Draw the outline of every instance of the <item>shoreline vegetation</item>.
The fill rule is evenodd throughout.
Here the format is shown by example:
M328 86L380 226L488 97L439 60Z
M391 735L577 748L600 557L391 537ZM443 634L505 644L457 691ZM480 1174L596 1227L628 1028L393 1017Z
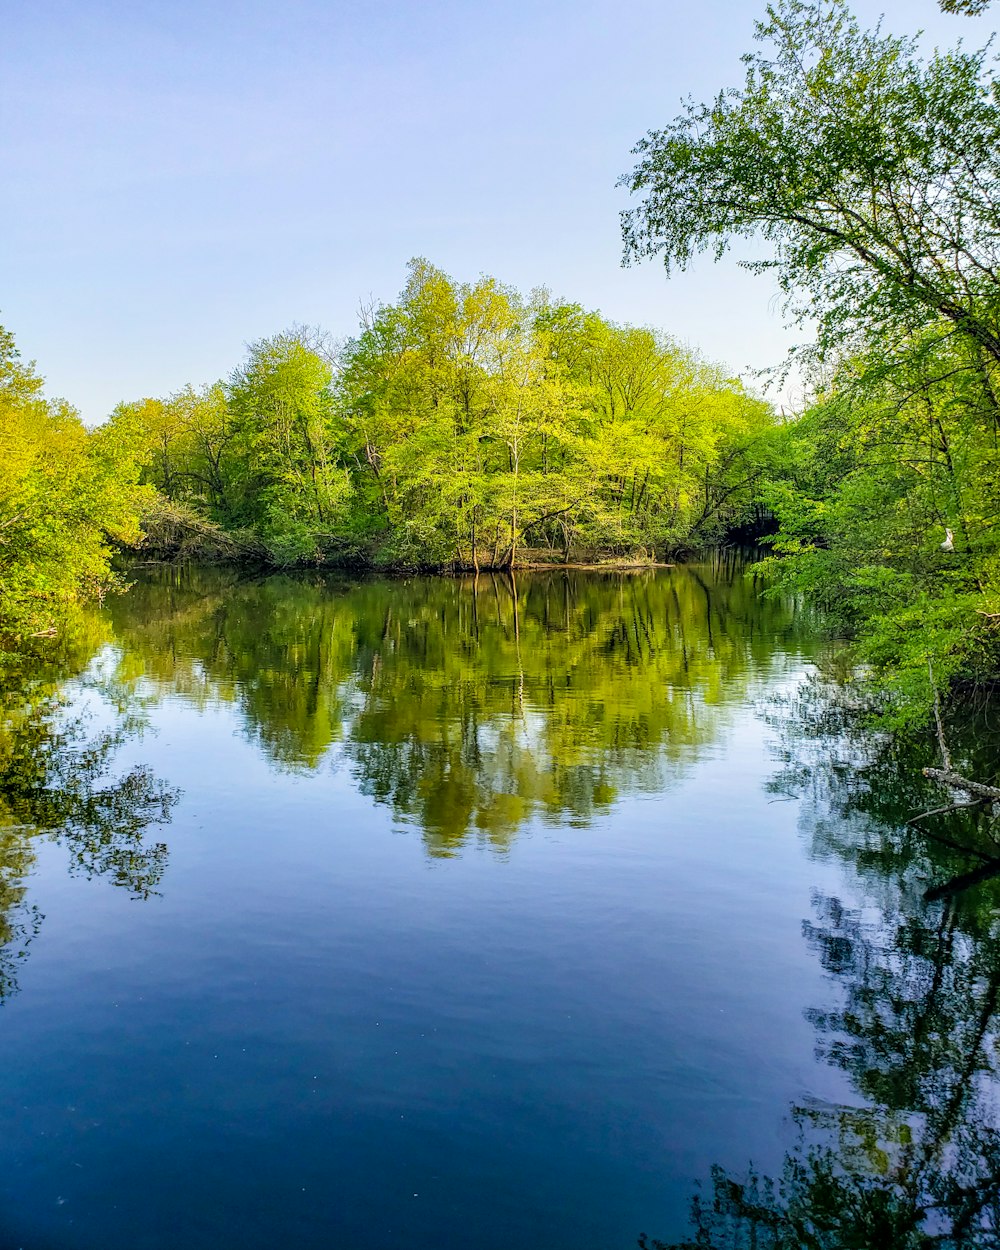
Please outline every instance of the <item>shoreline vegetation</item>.
M349 566L395 571L517 568L532 564L648 563L661 553L716 540L747 514L761 469L753 450L775 423L774 409L723 372L656 330L617 324L537 289L527 297L488 276L463 284L418 258L396 303L363 308L356 337L336 344L316 328L297 327L249 346L247 359L223 382L118 406L108 423L142 451L144 482L157 493L143 520L147 549L164 556L258 559L274 567Z
M300 326L250 345L246 359L224 381L119 405L105 422L89 432L65 402L45 399L35 366L22 361L9 331L0 339L0 410L5 467L0 473L0 629L11 651L32 635L50 632L75 604L122 589L128 558L241 563L268 568L337 568L391 573L501 571L537 567L652 568L679 550L710 544L753 515L755 486L765 469L758 451L777 419L771 406L659 331L615 324L537 289L528 298L488 276L460 284L424 260L414 260L398 302L363 309L357 336L337 344L317 329Z
M253 533L242 532L230 533L186 508L174 506L162 498L156 498L139 520L144 535L134 547L119 550L119 561L123 571L131 567L193 563L250 565L273 570L305 568L333 571L377 572L389 575L404 576L415 573L462 576L468 574L547 570L551 569L605 571L645 570L674 567L677 561L661 559L656 551L643 548L618 552L612 548L559 551L554 548L520 548L515 564L508 561L493 563L490 552L466 553L447 562L425 562L414 560L387 563L350 552L280 564L275 561L264 543Z
M826 614L831 626L853 639L853 660L870 676L890 726L916 720L930 728L936 695L967 699L969 689L994 684L1000 669L1000 80L992 47L923 50L919 38L864 28L843 0L775 0L755 28L756 47L744 57L744 79L703 104L690 99L674 119L639 141L634 170L622 180L639 200L622 220L627 259L660 258L669 272L752 241L757 247L745 267L776 279L788 316L811 336L792 356L811 387L804 410L776 429L760 497L777 525L764 569L778 588L805 595ZM955 12L981 12L986 3L943 5Z
M1000 87L988 49L921 52L915 40L863 29L842 0L778 0L759 24L742 86L685 111L641 141L627 185L640 199L622 218L627 260L658 255L670 270L752 238L766 251L748 266L777 278L791 318L807 322L814 339L792 355L810 387L802 410L789 416L661 331L617 323L539 288L526 296L490 276L459 282L424 259L412 260L397 301L362 307L356 334L342 342L304 325L255 342L225 380L120 404L103 425L88 431L64 401L44 399L36 370L21 361L9 332L0 335L0 581L6 650L53 630L72 605L122 587L115 558L235 561L273 568L324 567L382 572L500 571L534 566L649 567L722 543L766 542L771 554L755 568L780 592L800 593L824 613L831 632L852 639L857 671L867 674L890 720L929 722L935 698L995 683L1000 673L1000 153Z

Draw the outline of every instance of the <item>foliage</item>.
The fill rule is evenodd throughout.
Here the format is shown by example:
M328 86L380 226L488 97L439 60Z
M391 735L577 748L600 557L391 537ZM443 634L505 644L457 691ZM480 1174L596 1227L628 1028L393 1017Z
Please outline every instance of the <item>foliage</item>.
M651 547L708 540L745 515L761 472L752 452L773 421L771 409L722 373L653 330L618 325L537 291L528 299L490 277L460 284L424 260L414 260L398 302L364 309L358 335L335 349L315 331L301 328L252 345L247 361L223 384L118 406L111 425L128 431L146 462L146 480L173 504L187 508L233 536L238 553L249 543L276 565L357 561L391 567L513 567L526 559L568 560L575 554L644 552Z
M227 552L237 558L260 555L279 565L322 559L341 520L350 482L337 460L330 365L291 332L251 344L247 360L233 372L227 384L217 383L197 391L189 387L164 400L147 399L117 407L109 427L126 431L145 463L145 478L175 510L158 503L152 507L164 545L203 546L217 556ZM209 526L198 531L199 517Z
M994 615L1000 596L1000 539L995 502L1000 485L996 413L991 388L984 383L980 357L954 336L926 333L894 356L875 350L842 365L832 384L800 418L783 430L780 464L762 493L779 526L769 566L780 587L804 590L825 608L832 623L859 636L858 656L895 690L900 715L923 714L934 686L944 688L954 679L987 680L1000 662L1000 643ZM941 549L948 529L953 533L953 550Z
M755 238L769 249L749 267L775 274L796 316L817 323L817 343L804 354L811 363L814 395L805 413L770 436L760 499L777 526L769 568L782 589L801 589L826 608L835 624L859 637L858 656L894 694L896 720L925 716L935 687L992 677L1000 664L1000 537L997 529L1000 338L1000 155L1000 88L988 50L941 52L921 61L914 40L862 29L842 0L778 0L756 28L763 49L747 55L744 85L703 106L690 103L673 123L643 140L630 186L646 198L623 219L629 256L662 254L667 265L685 265L706 248L718 256L735 240Z
M939 0L941 11L975 16L985 12L993 0Z
M841 355L847 340L891 343L927 325L950 327L995 362L1000 361L1000 333L997 322L1000 264L996 187L1000 172L1000 97L987 50L936 52L925 64L916 53L916 41L863 30L842 0L778 0L756 26L756 37L768 50L747 54L744 88L723 92L709 105L690 103L670 125L648 135L635 150L642 157L627 182L645 202L622 216L627 257L662 254L665 264L683 267L705 249L720 257L735 238L758 238L771 245L772 255L746 263L757 272L773 272L800 319L818 319L820 349Z
M717 484L713 472L771 420L770 410L716 371L652 330L617 325L536 291L529 301L490 278L459 285L423 261L415 261L399 304L369 311L362 336L347 345L340 385L362 472L361 487L404 549L432 550L438 562L511 567L524 546L568 557L573 550L630 551L642 546L682 542L721 514L705 494ZM732 483L730 506L746 502L748 482Z
M276 563L287 564L319 555L332 532L349 487L345 471L337 464L329 365L292 335L284 334L252 344L247 361L232 374L226 395L233 432L235 471L232 475L228 519L257 528Z
M134 543L140 536L138 517L146 495L137 485L140 467L131 442L114 426L88 433L73 410L63 402L42 397L43 382L30 364L22 363L11 334L0 326L0 621L3 645L10 648L27 634L51 630L70 608L89 596L101 596L116 583L110 565L112 543Z

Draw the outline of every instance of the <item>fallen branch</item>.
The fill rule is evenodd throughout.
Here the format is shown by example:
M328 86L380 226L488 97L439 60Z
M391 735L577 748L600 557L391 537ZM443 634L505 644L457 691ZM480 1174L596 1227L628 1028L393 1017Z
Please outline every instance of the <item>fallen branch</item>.
M906 821L906 825L913 825L920 821L933 816L948 814L956 811L967 810L979 806L986 799L978 798L969 802L953 803L923 812L910 818Z
M933 670L929 660L928 666L931 685L934 695L934 717L943 768L922 768L923 776L955 791L959 791L968 796L969 802L956 802L933 809L910 818L906 823L911 826L927 818L1000 802L1000 788L971 780L954 771L951 755L946 741L938 691L933 676ZM923 896L929 902L955 895L981 882L1000 875L1000 859L971 847L964 847L926 829L925 834L945 845L982 860L981 866L971 872L955 877L941 885L928 889Z
M1000 787L987 785L966 778L948 769L928 768L921 770L924 776L941 784L984 800L1000 802Z
M970 856L984 862L992 862L997 858L995 856L958 842L930 829L925 829L920 831L923 836L938 844L961 854Z

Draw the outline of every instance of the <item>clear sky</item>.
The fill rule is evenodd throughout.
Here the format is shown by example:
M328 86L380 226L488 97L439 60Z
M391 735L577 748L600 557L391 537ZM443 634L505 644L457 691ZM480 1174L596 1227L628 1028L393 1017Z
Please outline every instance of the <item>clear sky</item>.
M48 379L50 392L70 399L89 422L101 420L119 399L158 394L225 375L240 358L246 342L299 322L318 323L339 336L353 332L360 299L392 299L402 286L407 258L421 254L462 280L487 272L526 290L538 284L618 319L658 325L735 370L777 363L791 341L768 281L707 259L667 283L658 263L622 270L618 214L629 196L614 183L631 165L630 149L646 130L670 119L685 94L703 98L737 82L762 0L510 0L504 5L455 0L200 0L13 0L0 23L0 124L3 182L0 204L0 318ZM935 0L854 0L858 14L902 33L923 26L931 42L984 41L995 21L940 15Z

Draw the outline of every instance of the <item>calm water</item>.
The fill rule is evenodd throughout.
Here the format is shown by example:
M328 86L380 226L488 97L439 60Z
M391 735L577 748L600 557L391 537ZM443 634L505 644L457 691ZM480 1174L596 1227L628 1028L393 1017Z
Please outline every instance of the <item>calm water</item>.
M892 744L863 729L832 695L823 648L801 608L760 597L735 564L626 576L553 573L509 580L386 582L190 571L150 574L69 640L59 670L11 682L0 746L0 1117L0 1246L30 1250L267 1250L279 1246L357 1250L618 1250L648 1234L680 1242L695 1188L717 1166L732 1175L793 1173L780 1207L860 1194L884 1213L921 1207L932 1231L960 1224L957 1245L987 1245L1000 1153L994 1014L1000 994L999 894L987 867L978 886L957 880L995 855L983 820L929 826L960 849L903 828L905 817L945 801L919 782L922 744ZM711 1245L744 1245L745 1216L736 1208L712 1218ZM970 736L983 777L997 738Z

